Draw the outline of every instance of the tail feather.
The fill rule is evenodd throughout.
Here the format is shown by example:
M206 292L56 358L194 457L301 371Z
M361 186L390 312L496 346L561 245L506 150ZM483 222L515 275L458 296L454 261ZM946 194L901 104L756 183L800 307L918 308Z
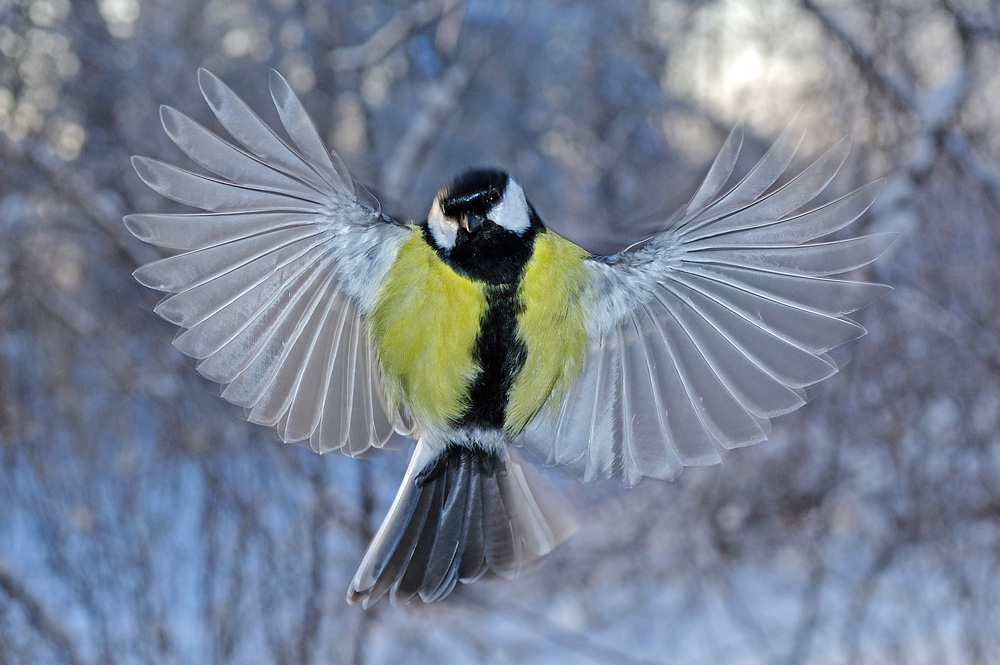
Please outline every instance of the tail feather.
M576 529L562 501L548 492L512 448L504 455L453 445L438 453L421 441L415 450L402 485L386 517L365 553L347 595L347 601L369 607L388 592L393 604L408 602L415 598L428 603L448 596L459 582L470 583L490 572L508 578L516 576L526 565L549 553Z
M451 488L442 507L438 531L434 534L426 569L422 576L414 575L414 579L420 577L419 586L406 585L406 575L401 582L401 591L416 592L425 589L425 601L429 602L448 595L453 589L458 580L458 568L465 553L462 545L466 543L471 509L475 503L472 499L473 481L478 479L478 474L473 473L470 464L462 464L459 468L455 478L455 485Z
M481 474L471 474L470 481L467 528L465 541L466 545L459 562L458 575L459 579L465 583L470 583L480 578L487 572L486 545L484 522L485 517L483 491L484 484Z

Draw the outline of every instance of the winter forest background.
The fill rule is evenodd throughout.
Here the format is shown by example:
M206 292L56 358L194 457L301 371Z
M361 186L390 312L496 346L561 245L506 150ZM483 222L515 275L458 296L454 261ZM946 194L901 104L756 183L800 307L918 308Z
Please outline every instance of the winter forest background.
M0 0L0 664L283 663L554 663L969 664L995 662L1000 648L1000 29L996 0L503 0L344 1L334 0ZM438 605L363 611L342 601L347 583L403 472L406 450L358 461L281 446L269 430L247 424L170 344L174 330L150 312L158 296L134 283L129 273L156 254L128 235L120 220L127 212L175 209L144 187L128 165L131 154L181 159L159 126L157 106L166 102L213 126L195 82L199 65L215 71L268 119L267 68L276 67L290 79L331 144L392 215L422 219L438 185L468 165L499 164L515 172L545 220L589 226L636 218L684 204L735 120L744 119L748 134L742 174L803 103L812 121L802 153L809 156L848 133L855 146L829 197L885 176L887 188L859 227L903 233L873 273L896 290L857 317L871 333L850 347L852 361L795 414L778 419L770 442L731 454L723 467L687 470L675 484L647 480L627 493L614 480L584 485L555 471L548 473L579 508L584 528L540 569L513 582L479 582Z

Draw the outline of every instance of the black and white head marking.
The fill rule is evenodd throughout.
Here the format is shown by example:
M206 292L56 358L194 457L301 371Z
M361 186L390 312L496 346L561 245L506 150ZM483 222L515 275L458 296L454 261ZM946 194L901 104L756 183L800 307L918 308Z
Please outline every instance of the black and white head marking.
M459 223L454 219L444 214L441 204L441 192L435 198L432 204L428 217L428 227L435 243L440 249L449 250L455 246Z
M448 186L439 191L428 214L428 228L437 248L446 251L454 248L459 239L459 234L473 237L484 224L491 225L520 236L531 227L532 213L521 186L506 173L495 170L472 170L458 177Z
M498 203L493 206L487 217L501 227L520 235L529 228L531 221L531 214L522 188L513 178L508 176L506 187Z

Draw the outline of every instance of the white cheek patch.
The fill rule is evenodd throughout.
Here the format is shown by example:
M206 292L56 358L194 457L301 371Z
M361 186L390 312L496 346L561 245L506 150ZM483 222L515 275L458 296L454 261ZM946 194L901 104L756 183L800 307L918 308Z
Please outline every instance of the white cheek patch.
M428 215L428 227L435 242L440 249L451 250L455 245L458 227L458 222L445 216L441 208L439 199L436 197Z
M496 224L510 231L520 234L527 230L530 225L530 218L528 206L523 190L513 178L509 178L503 195L499 203L492 208L488 216Z

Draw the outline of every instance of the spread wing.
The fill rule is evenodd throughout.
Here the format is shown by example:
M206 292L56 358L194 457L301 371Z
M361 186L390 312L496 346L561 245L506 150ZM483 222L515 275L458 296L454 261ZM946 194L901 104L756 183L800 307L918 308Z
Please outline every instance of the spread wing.
M249 421L275 427L284 442L305 442L317 452L339 450L352 456L386 442L395 429L406 430L400 414L388 414L382 400L376 356L361 318L374 300L374 289L393 259L405 229L382 215L376 203L364 203L341 160L328 151L285 79L272 70L269 89L290 142L280 137L215 76L202 69L198 74L201 91L218 120L237 143L229 143L171 107L161 107L161 120L168 135L194 162L219 177L209 177L141 156L133 158L133 166L145 183L160 194L207 212L188 214L138 214L124 218L129 231L145 242L182 252L139 268L134 274L139 283L170 294L154 309L160 316L185 329L173 343L183 352L199 360L199 373L226 386L222 397L246 408Z
M850 278L834 278L871 263L891 244L894 234L869 235L842 240L818 240L851 224L873 203L883 183L872 183L828 204L794 214L826 188L844 161L850 145L847 139L836 144L794 179L768 193L793 158L804 132L804 123L795 119L770 150L739 184L720 195L734 167L742 142L742 127L735 127L691 202L671 218L672 225L641 246L611 256L590 258L594 288L586 298L592 351L565 401L542 411L523 433L520 440L546 461L574 470L586 479L622 474L624 483L633 485L643 476L674 478L684 466L717 464L726 450L765 440L771 418L797 409L807 401L804 388L833 375L838 367L826 352L866 333L845 315L875 301L890 287Z

